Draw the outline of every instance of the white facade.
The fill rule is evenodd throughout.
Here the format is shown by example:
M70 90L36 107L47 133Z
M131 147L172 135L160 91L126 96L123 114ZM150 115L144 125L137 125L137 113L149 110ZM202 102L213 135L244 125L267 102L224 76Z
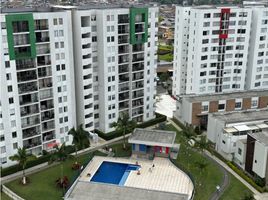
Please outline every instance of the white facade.
M252 7L252 24L250 44L249 52L248 67L246 79L246 89L257 89L261 88L266 89L268 88L268 7L260 6Z
M68 134L69 129L76 125L75 98L73 94L74 86L73 52L71 22L71 12L67 11L61 12L16 13L0 14L1 29L0 40L1 83L0 110L0 135L1 163L4 168L14 163L7 158L17 153L17 147L26 147L27 151L36 155L40 155L43 149L49 151L57 143L62 143L71 144L72 140ZM12 16L12 25L9 29L6 15ZM14 49L15 59L12 55L12 46ZM14 43L14 45L9 45L10 41L9 37ZM25 19L26 22L20 22L20 19ZM28 50L33 46L35 50ZM12 29L13 33L8 33ZM27 55L31 51L31 56ZM32 52L36 50L36 54ZM20 52L27 54L26 56Z
M157 37L158 7L148 7L148 41L142 44L136 45L130 44L130 8L119 8L99 9L79 10L73 11L74 44L75 60L77 109L78 124L84 124L86 129L90 131L98 129L104 132L109 132L115 130L110 125L117 120L121 112L128 112L129 116L139 122L145 121L154 118L154 96L156 92L155 88L156 84L154 80L156 73L157 57L156 53L157 49ZM143 26L145 22L140 22Z
M267 26L268 8L263 6L259 7L218 7L212 6L186 7L176 6L175 28L174 57L173 95L192 94L200 94L224 92L230 92L247 89L263 89L267 88L267 73L268 67L266 66L268 61L267 56L267 39L268 35Z
M267 171L267 163L268 147L267 142L261 141L256 141L255 143L254 150L254 154L252 170L253 171L259 176L262 178L265 178Z

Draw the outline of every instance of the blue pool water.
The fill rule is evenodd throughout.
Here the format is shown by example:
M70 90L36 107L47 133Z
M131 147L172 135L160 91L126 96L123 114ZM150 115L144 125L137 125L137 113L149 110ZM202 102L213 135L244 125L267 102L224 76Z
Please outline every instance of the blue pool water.
M136 170L141 166L128 164L111 162L104 161L100 166L94 175L91 180L93 182L97 182L113 184L120 185L124 185L125 182L131 170Z

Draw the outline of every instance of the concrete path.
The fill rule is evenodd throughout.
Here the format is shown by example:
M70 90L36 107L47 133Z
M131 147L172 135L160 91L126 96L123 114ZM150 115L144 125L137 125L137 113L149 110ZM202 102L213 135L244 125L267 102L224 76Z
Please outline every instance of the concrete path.
M83 150L78 151L77 154L80 155L86 154L97 150L106 146L106 145L110 145L119 141L123 139L123 136L117 138L107 141L103 141L103 139L100 143L96 144L91 144L93 145L88 148ZM58 163L48 164L48 162L35 166L27 169L26 168L25 172L27 175L35 173L48 168L55 165L60 164ZM0 178L0 183L3 184L10 181L14 180L20 177L22 177L22 171L20 171L13 174L3 177ZM131 134L126 134L126 138L128 138L130 135ZM72 153L72 155L75 155L75 153Z

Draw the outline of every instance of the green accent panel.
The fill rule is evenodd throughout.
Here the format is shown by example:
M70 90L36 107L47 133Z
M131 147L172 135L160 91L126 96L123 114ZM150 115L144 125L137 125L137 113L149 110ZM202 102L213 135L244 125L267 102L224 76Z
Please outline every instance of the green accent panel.
M134 45L135 44L141 44L147 42L148 38L148 8L135 8L134 7L130 8L130 43L130 44ZM135 31L135 27L136 19L135 21L136 15L140 15L141 14L142 16L142 20L144 23L144 33L142 34L142 38L138 40L136 37Z
M32 13L28 13L26 14L9 14L5 16L6 20L7 34L8 45L9 51L10 60L15 60L27 58L35 58L36 56L36 47L35 40L36 42L35 33L33 14ZM27 21L28 23L30 43L30 52L26 52L18 54L15 53L14 42L13 31L13 27L12 23L15 22L19 22L21 21Z

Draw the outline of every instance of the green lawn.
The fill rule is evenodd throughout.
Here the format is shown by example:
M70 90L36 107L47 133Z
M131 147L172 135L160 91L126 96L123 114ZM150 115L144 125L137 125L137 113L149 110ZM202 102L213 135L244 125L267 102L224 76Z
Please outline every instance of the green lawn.
M167 125L166 127L168 131L169 130L176 131L177 133L176 142L181 144L179 152L179 156L175 162L180 168L185 169L189 172L190 172L194 179L195 183L196 194L194 199L197 200L202 200L209 199L212 193L216 190L216 186L221 183L223 176L223 174L219 169L214 163L203 156L199 153L195 151L194 151L186 144L186 140L184 136L179 132L171 125ZM203 162L207 163L207 166L202 170L200 170L197 164L197 162Z
M131 145L127 143L126 144L126 148L124 151L123 147L123 143L118 143L120 144L115 144L107 147L110 148L110 146L115 154L114 156L117 157L130 157L131 155Z
M244 196L245 195L251 193L248 188L244 185L232 175L230 173L230 183L231 183L229 187L225 190L224 194L221 196L220 200L230 200L228 199L237 200L241 200Z
M62 189L57 188L55 183L56 179L60 177L61 172L60 167L61 169L60 165L56 165L43 171L30 175L29 178L30 183L29 184L24 186L20 184L20 179L7 183L6 186L8 187L20 196L25 199L30 200L37 200L35 199L42 200L48 200L46 199L54 200L58 200L62 199L62 195L63 193ZM71 169L72 165L75 161L76 160L66 160L64 163L64 175L68 176L69 180L71 181L75 179L75 177L78 173L78 171L75 171ZM85 154L87 155L83 155L78 158L79 163L85 163L89 161L92 157L92 154ZM96 152L96 155L102 155L104 154Z
M0 199L3 200L11 200L11 198L5 194L6 193L1 192L1 198Z
M176 131L177 133L176 142L181 144L178 157L175 163L180 167L191 173L195 181L195 190L196 188L195 200L200 200L209 199L210 195L216 190L216 185L218 185L222 182L223 174L215 163L209 160L197 152L192 150L186 142L186 138L171 125L166 125L166 129L169 130ZM232 175L230 175L230 184L226 190L220 200L238 200L242 198L246 193L251 193L249 189L246 187L238 180ZM208 164L206 168L202 171L198 168L196 162L201 160Z
M158 55L159 60L163 60L169 62L173 61L173 54L169 53L168 54L160 55Z

